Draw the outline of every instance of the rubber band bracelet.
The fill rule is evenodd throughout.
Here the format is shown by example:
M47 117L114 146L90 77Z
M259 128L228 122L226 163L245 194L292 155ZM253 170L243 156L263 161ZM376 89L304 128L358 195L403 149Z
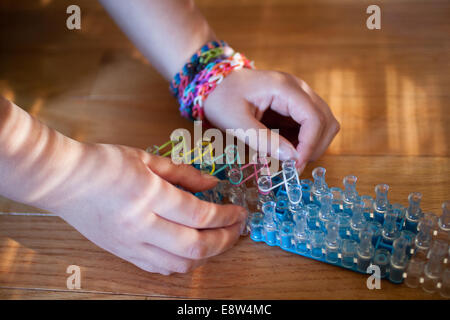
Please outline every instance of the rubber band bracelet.
M176 74L171 82L170 87L171 92L177 99L180 105L180 112L182 116L192 120L204 120L204 115L203 104L208 95L222 82L224 78L234 70L245 68L254 69L253 62L249 60L243 55L235 51L223 41L213 41L206 44L199 49L184 66L180 72Z

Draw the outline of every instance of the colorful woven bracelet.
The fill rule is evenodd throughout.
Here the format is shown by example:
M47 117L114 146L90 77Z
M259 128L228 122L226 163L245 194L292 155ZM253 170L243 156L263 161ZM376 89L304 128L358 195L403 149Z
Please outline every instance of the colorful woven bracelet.
M254 69L253 63L240 53L236 52L223 41L212 41L205 45L191 57L190 61L186 64L180 72L176 74L170 85L171 92L177 99L180 105L180 111L183 117L193 120L204 120L203 103L212 90L229 74L234 70L244 68Z

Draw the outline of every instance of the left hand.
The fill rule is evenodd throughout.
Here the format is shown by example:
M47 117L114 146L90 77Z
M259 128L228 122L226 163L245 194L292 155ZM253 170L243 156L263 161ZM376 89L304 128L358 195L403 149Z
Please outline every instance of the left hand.
M323 154L341 127L329 107L304 81L290 74L274 71L242 69L234 71L229 75L213 90L204 103L205 116L212 124L223 130L228 129L268 129L260 121L265 111L269 108L282 115L291 117L300 126L298 136L298 144L295 148L285 137L279 135L279 147L277 153L271 155L280 160L295 159L300 173L304 168L308 161L317 159ZM247 139L246 143L255 150L260 150L261 141L254 141ZM269 131L267 131L267 142L270 150ZM237 136L241 140L246 138Z

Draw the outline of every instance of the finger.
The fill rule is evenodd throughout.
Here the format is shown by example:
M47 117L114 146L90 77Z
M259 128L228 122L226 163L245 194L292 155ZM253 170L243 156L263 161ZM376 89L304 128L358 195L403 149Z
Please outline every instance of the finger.
M167 180L173 184L178 185L194 193L210 189L216 186L219 180L215 177L208 174L204 173L190 165L184 164L176 164L172 162L170 158L167 158L150 154L141 149L119 145L118 148L120 148L127 153L131 155L139 158L155 173L164 179Z
M174 164L171 159L158 156L152 156L148 163L148 165L152 171L162 178L175 185L179 185L192 192L198 192L210 189L216 186L219 180L215 177L205 173L203 173L192 166L187 164Z
M298 85L310 98L316 107L318 107L327 118L334 118L334 117L328 105L311 87L304 81L296 77L294 77Z
M324 116L316 107L308 95L297 85L280 87L280 96L274 99L271 108L283 115L289 115L294 120L301 125L298 137L299 142L296 149L299 154L297 165L298 169L304 167L311 157L321 138L324 127Z
M338 133L339 129L339 124L336 120L332 120L328 122L323 132L318 144L315 149L315 150L311 155L310 159L312 160L316 160L326 151L336 135Z
M274 131L269 129L257 119L260 111L257 107L246 101L243 101L244 106L239 109L243 112L234 115L233 127L229 129L243 129L241 130L235 130L236 137L240 140L247 144L252 148L260 152L268 154L280 160L297 159L299 156L294 146L285 138ZM248 131L254 129L254 134Z
M163 249L175 255L190 259L201 260L221 253L227 250L233 246L239 238L243 224L239 223L226 227L213 229L198 230L171 222L155 215L149 216L148 219L142 223L142 228L137 235L140 240L144 242Z
M299 135L297 149L300 155L298 163L298 167L304 167L311 158L311 156L315 149L320 139L323 128L323 125L320 120L312 116L311 118L304 120L301 124Z
M318 144L315 150L311 155L311 159L314 160L320 157L326 150L340 129L339 123L334 116L330 108L326 102L305 82L299 78L295 78L298 84L309 96L314 103L317 108L320 109L325 117L325 126Z
M132 257L132 259L146 261L153 266L162 269L170 271L168 272L185 273L190 272L199 266L205 263L207 261L205 259L195 260L189 259L175 255L165 250L149 244L143 242L139 249L140 257L136 259Z
M120 149L124 152L134 157L136 157L140 159L145 163L148 164L152 156L152 155L141 149L123 145L116 145L116 147Z
M197 229L216 228L233 225L238 222L244 221L247 217L247 211L242 207L234 205L221 205L200 200L190 193L179 189L150 171L153 176L153 180L149 189L148 187L148 207L147 212L153 212L168 220Z

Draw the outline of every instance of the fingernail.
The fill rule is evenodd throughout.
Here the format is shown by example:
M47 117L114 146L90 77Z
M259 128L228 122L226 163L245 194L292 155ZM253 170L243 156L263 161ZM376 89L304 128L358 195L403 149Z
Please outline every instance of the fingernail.
M247 221L245 218L245 220L241 222L240 229L240 234L244 234L246 230L247 225Z
M244 220L247 220L248 216L248 211L245 209L244 208L241 212L241 215Z
M212 182L217 182L220 180L215 176L211 175L207 173L202 172L202 177L204 177L206 179L211 181Z
M302 173L306 166L306 163L304 163L302 164L297 167L297 171L299 175Z
M298 159L299 155L298 153L292 146L282 143L279 147L277 152L279 161L280 160L283 161L291 159Z
M240 233L241 235L246 234L247 224L248 215L248 211L245 209L241 211L241 215L243 219L240 225Z

